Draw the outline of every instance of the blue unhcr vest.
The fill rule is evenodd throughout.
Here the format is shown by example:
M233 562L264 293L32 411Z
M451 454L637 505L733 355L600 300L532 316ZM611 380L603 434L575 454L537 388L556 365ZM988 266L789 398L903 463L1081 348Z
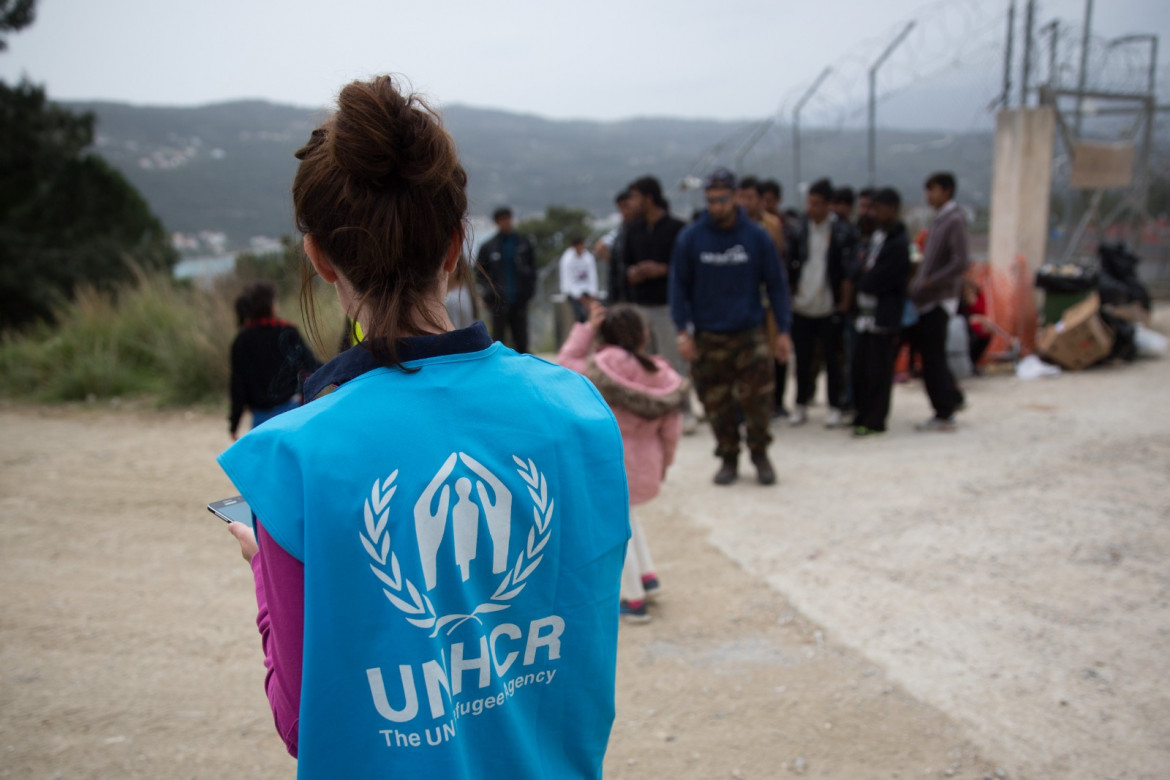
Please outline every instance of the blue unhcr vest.
M598 778L612 722L620 574L628 536L628 499L620 433L606 404L587 379L536 358L519 355L497 343L482 351L438 356L407 363L418 372L379 368L347 381L334 392L255 429L219 457L220 463L275 541L305 565L305 633L298 750L298 777Z

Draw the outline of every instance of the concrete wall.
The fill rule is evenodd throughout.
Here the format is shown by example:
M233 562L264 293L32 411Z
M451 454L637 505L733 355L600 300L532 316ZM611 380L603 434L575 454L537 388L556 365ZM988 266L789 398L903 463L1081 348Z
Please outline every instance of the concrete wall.
M1049 207L1055 137L1055 116L1052 106L1001 110L998 115L993 164L989 258L990 264L1010 270L1019 254L1024 256L1030 269L1036 270L1045 260L1049 227Z

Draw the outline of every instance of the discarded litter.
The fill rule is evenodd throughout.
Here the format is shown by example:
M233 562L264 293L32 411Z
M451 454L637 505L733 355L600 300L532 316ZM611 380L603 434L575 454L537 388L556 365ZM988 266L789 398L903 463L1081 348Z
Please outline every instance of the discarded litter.
M1134 339L1138 357L1160 357L1166 354L1168 347L1168 338L1162 334L1138 323L1135 327Z
M1016 367L1016 375L1019 380L1032 380L1042 378L1059 376L1061 372L1060 367L1046 363L1035 355L1030 355L1020 360Z

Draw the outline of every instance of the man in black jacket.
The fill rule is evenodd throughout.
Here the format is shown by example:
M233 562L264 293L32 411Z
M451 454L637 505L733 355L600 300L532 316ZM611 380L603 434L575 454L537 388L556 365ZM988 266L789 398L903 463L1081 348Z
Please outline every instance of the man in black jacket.
M512 345L517 352L528 353L528 305L535 291L536 263L533 245L527 237L513 232L513 212L507 207L500 207L492 215L498 229L498 233L482 245L478 253L476 264L484 300L491 312L491 335L494 340L503 341L506 328L511 331Z
M830 181L822 178L811 186L807 200L807 212L800 221L800 228L786 257L793 309L792 339L796 356L797 393L796 406L790 419L790 425L801 425L807 421L807 408L815 393L817 371L813 363L818 343L827 374L829 413L825 420L826 427L837 427L843 423L843 368L841 357L843 320L849 304L843 289L846 272L855 242L852 226L832 213L830 206L834 191Z
M669 214L669 202L664 198L660 182L652 176L643 176L630 184L630 207L633 219L625 231L623 253L626 266L627 289L632 302L638 305L649 321L652 339L652 352L661 355L678 371L685 376L689 370L679 354L675 341L675 332L668 304L668 285L669 265L675 240L685 224Z
M625 234L628 227L634 218L630 190L627 186L615 196L614 202L620 217L620 224L594 243L593 252L596 257L608 264L607 284L609 305L629 300L626 275L627 267L624 255Z
M874 193L868 205L877 228L870 240L869 250L855 278L858 312L856 323L858 336L853 363L853 383L855 410L853 436L864 437L885 432L889 408L898 333L902 318L910 269L909 240L905 226L900 220L901 201L898 191L884 188Z

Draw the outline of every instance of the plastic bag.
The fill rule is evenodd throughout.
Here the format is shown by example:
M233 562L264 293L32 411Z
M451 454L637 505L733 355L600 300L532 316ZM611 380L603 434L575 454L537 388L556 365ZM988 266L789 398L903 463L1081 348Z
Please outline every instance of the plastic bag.
M1101 268L1100 278L1097 285L1102 303L1122 305L1136 301L1149 312L1151 303L1148 290L1138 277L1137 268L1141 259L1123 242L1101 244L1098 249Z
M901 325L903 329L912 327L917 324L919 317L918 312L912 301L907 299L904 304Z
M1134 339L1137 355L1141 357L1161 357L1165 355L1170 345L1166 336L1140 324L1134 324Z
M1057 366L1045 362L1035 355L1029 355L1021 360L1016 367L1016 375L1018 379L1025 381L1048 377L1058 377L1061 373L1061 369Z
M1137 276L1137 267L1140 261L1139 256L1132 252L1124 241L1114 243L1101 243L1098 248L1098 255L1103 273L1118 279L1128 279Z
M1113 346L1109 355L1098 362L1107 362L1111 360L1118 359L1132 362L1138 355L1135 342L1135 329L1134 324L1102 310L1098 313L1104 323L1114 334Z
M1037 272L1035 278L1035 284L1037 288L1056 293L1078 293L1087 292L1096 288L1098 283L1098 273L1094 270L1070 263L1060 266L1045 264Z
M955 379L961 379L971 376L974 372L970 356L968 325L966 318L960 315L956 315L949 318L946 342L946 357L948 366Z

